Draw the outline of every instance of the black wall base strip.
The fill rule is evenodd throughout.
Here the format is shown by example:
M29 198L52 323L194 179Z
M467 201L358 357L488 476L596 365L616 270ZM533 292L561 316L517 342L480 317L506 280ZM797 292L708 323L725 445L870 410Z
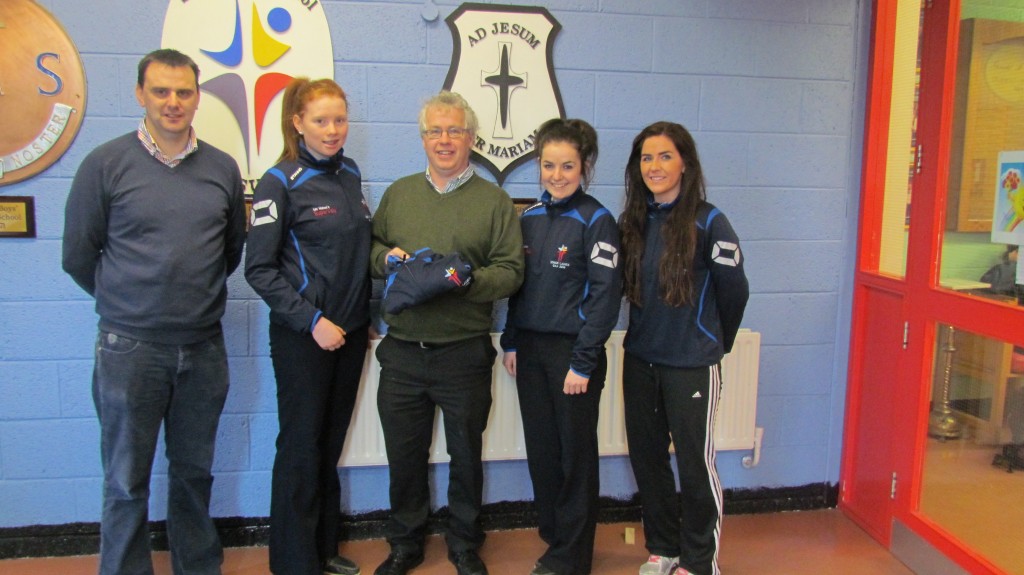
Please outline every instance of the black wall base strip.
M0 559L96 554L99 548L99 523L72 523L70 524L0 528ZM838 500L838 485L820 483L801 486L749 489L728 489L724 491L725 515L731 515L834 508ZM224 547L266 546L269 536L269 517L234 517L215 519ZM536 515L531 501L489 503L483 507L481 518L484 529L490 531L536 527ZM342 541L385 538L388 513L382 510L356 515L343 515ZM638 495L628 500L601 497L599 517L600 523L637 522L641 516ZM161 521L150 523L151 546L155 550L167 550L166 523ZM446 506L431 514L428 525L428 533L439 533L443 531L448 512Z

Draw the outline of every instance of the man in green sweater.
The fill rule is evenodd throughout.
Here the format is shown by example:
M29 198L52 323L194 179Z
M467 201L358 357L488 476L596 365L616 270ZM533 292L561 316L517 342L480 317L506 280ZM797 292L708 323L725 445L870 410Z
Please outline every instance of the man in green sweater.
M427 101L420 112L419 123L428 169L395 181L386 191L374 216L371 264L375 276L384 277L389 258L402 259L420 249L430 248L440 255L457 252L473 267L470 285L457 288L394 315L385 314L388 332L376 351L381 367L378 405L389 463L391 515L387 534L392 551L374 575L403 575L423 561L423 547L429 506L428 463L436 405L442 409L448 451L450 455L448 502L450 513L446 533L448 555L459 575L487 575L487 570L477 552L485 537L479 521L482 493L482 437L490 411L492 370L496 352L490 339L492 302L515 293L523 280L524 262L521 231L513 204L504 190L476 175L468 159L478 126L474 112L460 95L444 91Z

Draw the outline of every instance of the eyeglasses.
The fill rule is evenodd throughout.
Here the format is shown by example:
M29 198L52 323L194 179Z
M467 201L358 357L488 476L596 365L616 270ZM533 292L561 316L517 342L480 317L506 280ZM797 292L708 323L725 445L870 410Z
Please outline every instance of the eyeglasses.
M445 130L440 128L433 128L421 131L421 134L430 140L435 140L440 139L443 133L447 133L450 139L459 139L468 133L468 129L457 127L450 127Z

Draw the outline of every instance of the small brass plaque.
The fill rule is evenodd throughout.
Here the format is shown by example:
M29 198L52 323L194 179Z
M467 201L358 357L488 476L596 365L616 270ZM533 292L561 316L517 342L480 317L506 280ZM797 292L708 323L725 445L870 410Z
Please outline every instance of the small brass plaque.
M29 196L0 196L0 238L12 237L21 238L36 238L34 203L34 198Z

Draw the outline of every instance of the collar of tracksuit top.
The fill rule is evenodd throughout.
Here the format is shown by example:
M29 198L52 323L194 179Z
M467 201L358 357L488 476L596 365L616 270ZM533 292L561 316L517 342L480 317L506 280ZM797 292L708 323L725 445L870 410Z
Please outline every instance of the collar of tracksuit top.
M648 191L647 193L647 199L648 213L657 212L666 212L671 210L678 202L682 194L678 195L673 201L665 203L659 203L655 201L652 193Z
M317 154L307 148L303 140L299 140L299 148L300 164L306 164L320 171L328 173L336 173L342 165L342 159L344 155L344 148L340 149L337 153L330 157L322 158Z
M573 193L566 197L560 199L554 198L546 189L538 199L540 203L547 207L556 207L564 205L570 202L578 194L582 193L582 187L578 187Z

